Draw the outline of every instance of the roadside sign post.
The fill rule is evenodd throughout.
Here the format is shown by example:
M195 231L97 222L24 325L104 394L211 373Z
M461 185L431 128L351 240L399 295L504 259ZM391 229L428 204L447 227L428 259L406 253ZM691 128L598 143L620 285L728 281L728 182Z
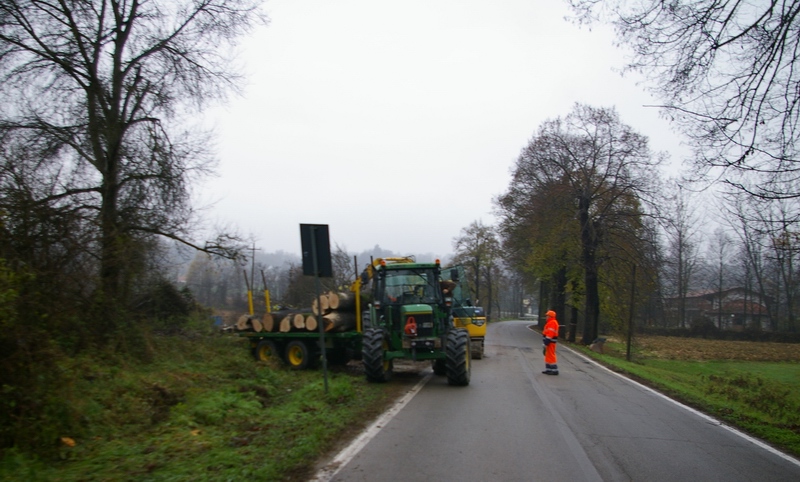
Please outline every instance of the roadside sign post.
M328 225L300 224L303 265L303 275L314 275L317 301L317 306L322 307L319 277L332 277L332 269ZM316 314L319 328L321 353L322 357L324 380L324 388L326 395L328 392L328 380L326 351L324 329L322 321L322 310L318 309Z

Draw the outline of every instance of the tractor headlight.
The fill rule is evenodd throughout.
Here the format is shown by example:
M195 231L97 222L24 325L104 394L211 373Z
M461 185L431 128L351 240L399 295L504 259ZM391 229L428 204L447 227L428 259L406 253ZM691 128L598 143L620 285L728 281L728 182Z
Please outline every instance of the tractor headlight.
M482 326L485 324L486 320L481 318L477 319L475 319L473 320L473 324L477 326Z

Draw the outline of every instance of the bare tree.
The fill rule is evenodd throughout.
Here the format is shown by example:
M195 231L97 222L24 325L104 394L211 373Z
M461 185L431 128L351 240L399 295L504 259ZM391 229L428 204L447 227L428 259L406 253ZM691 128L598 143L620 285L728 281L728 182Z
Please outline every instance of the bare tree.
M721 170L721 181L752 195L769 198L799 197L800 193L797 189L800 172L797 143L799 134L800 106L797 101L797 92L800 85L800 69L795 68L800 41L800 0L751 2L735 0L696 0L689 2L654 0L569 0L580 21L589 22L596 18L612 21L622 44L629 46L632 54L627 68L645 75L655 93L664 100L666 112L694 142L696 150L694 158L696 171Z
M355 278L356 274L356 269L354 257L347 251L346 247L341 246L336 242L335 249L331 254L332 258L333 278L332 283L335 290L347 290Z
M13 166L22 176L46 173L50 188L34 199L39 205L64 206L90 226L95 237L93 254L99 261L99 297L109 311L121 301L128 252L149 236L165 236L207 251L224 249L224 240L198 246L187 237L193 213L189 201L189 185L196 175L206 174L212 166L207 133L189 129L183 121L207 100L220 99L236 79L227 48L259 21L258 0L155 0L46 2L37 0L0 1L0 90L5 100L0 107L0 133L8 145L27 151L34 164ZM113 317L105 316L100 332L112 330Z
M455 251L454 262L465 265L467 275L471 277L470 284L472 293L477 298L472 301L477 303L480 301L487 311L487 316L491 316L494 297L492 282L493 271L498 265L500 261L499 241L498 241L493 227L484 225L481 221L474 221L467 227L462 229L459 237L453 239L453 244ZM486 299L481 298L486 293Z
M698 268L699 258L699 218L695 208L697 201L695 196L682 188L680 184L676 184L677 189L668 199L667 215L662 219L667 239L667 246L670 257L666 264L667 268L667 279L672 286L671 292L678 298L678 325L682 328L686 326L686 298Z
M730 260L732 239L722 227L718 227L714 232L711 238L711 243L709 247L710 254L709 259L714 262L713 270L714 276L713 282L715 291L717 292L716 300L717 316L717 327L723 329L722 316L722 293L727 286L726 279L729 269L728 265Z
M800 293L795 268L797 256L800 251L800 234L796 229L800 207L797 199L768 200L727 193L726 205L737 225L734 232L739 234L759 293L767 308L772 330L777 330L783 328L789 331L796 331L796 308Z

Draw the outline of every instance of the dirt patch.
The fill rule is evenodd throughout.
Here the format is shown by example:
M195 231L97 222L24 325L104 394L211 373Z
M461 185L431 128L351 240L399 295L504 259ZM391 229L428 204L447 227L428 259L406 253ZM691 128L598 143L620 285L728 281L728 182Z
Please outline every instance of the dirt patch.
M633 343L639 357L679 360L727 360L781 362L800 362L800 344L741 341L732 341L656 336L635 336ZM625 343L623 340L609 338L609 342Z

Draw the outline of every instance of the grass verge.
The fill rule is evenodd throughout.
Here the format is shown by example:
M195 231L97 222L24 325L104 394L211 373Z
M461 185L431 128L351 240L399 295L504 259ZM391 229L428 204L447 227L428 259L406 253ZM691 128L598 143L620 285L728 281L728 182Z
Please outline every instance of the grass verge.
M798 345L745 342L729 342L714 340L688 340L681 338L653 337L638 337L632 349L631 361L626 361L626 344L609 339L602 355L582 346L570 345L575 349L609 367L686 404L726 422L794 456L800 456L800 349Z
M0 456L0 480L49 481L141 480L156 481L179 480L308 480L318 459L358 432L395 400L402 386L367 384L361 372L345 367L330 370L326 395L321 370L299 371L252 360L246 340L232 336L152 337L156 359L146 364L128 360L102 360L98 357L65 360L59 365L63 382L57 395L59 412L52 417L68 417L70 422L56 425L73 427L36 453L7 449Z

